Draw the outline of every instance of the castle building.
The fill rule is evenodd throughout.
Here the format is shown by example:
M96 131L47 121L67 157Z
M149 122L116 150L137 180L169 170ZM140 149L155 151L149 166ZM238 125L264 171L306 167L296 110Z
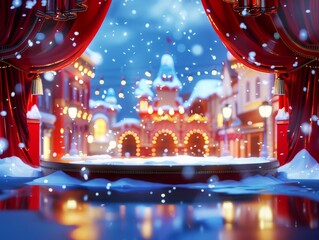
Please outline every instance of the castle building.
M116 124L114 130L117 134L118 156L163 156L182 155L201 156L210 155L214 145L212 134L212 122L213 116L209 109L211 109L210 105L207 100L209 96L218 91L220 84L220 80L214 80L210 79L199 81L195 87L188 101L184 102L179 95L182 85L176 73L173 58L168 54L164 54L161 59L161 64L157 75L151 86L146 79L141 79L135 91L135 95L138 99L138 105L137 107L140 120L134 119L126 119Z

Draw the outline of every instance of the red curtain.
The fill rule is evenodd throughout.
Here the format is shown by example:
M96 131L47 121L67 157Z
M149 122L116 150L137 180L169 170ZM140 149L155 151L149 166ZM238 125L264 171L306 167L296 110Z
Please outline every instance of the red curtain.
M286 73L286 87L289 104L291 108L289 128L289 152L287 161L291 160L301 149L305 148L319 161L319 127L313 116L318 116L318 76L319 36L319 1L315 0L269 0L257 1L249 0L245 1L235 0L202 0L203 6L213 27L229 51L242 63L256 70L273 73ZM309 135L302 131L302 125L309 123L312 131Z
M95 35L102 23L110 6L111 0L96 1L92 0L87 1L83 0L48 0L45 5L42 5L44 1L35 1L22 0L20 1L0 1L0 101L0 138L5 138L9 143L8 149L2 153L0 148L0 158L16 155L30 165L33 165L28 152L28 133L26 117L27 105L30 95L30 90L31 80L35 73L60 69L70 64L78 58L85 50Z

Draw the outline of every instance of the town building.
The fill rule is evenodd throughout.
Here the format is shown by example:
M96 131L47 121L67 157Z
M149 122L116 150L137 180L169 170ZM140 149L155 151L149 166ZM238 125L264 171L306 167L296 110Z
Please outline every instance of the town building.
M232 110L231 118L226 122L222 123L222 116L220 116L215 131L217 131L217 141L221 143L221 151L225 150L225 133L229 142L229 150L231 155L235 157L256 157L260 156L263 144L267 144L267 156L276 157L276 142L275 135L276 131L275 124L275 117L278 111L278 97L273 95L272 91L274 84L275 75L254 70L245 66L237 60L228 52L227 58L224 62L222 73L222 89L219 101L219 107L213 111L220 111L220 115L222 107L229 103ZM272 105L272 114L265 122L259 113L259 108L265 100ZM266 139L266 143L264 143L264 137L265 123L267 128Z
M154 80L140 79L137 83L134 94L138 101L136 108L140 119L126 118L117 123L117 114L123 108L118 104L114 89L108 89L103 100L90 100L90 79L94 76L93 69L94 65L88 55L84 55L72 65L60 71L44 75L44 95L38 99L38 103L42 118L41 122L42 154L42 159L61 158L66 155L104 155L124 157L140 157L181 155L200 156L221 156L230 155L234 157L259 157L265 148L267 156L276 157L277 128L275 118L278 112L278 97L272 95L275 75L256 71L246 67L238 61L229 53L218 79L200 79L186 100L179 95L183 85L176 74L172 56L168 54L163 54L158 74ZM258 112L259 106L265 101L269 102L273 107L271 116L267 119L263 119ZM222 108L226 105L231 108L231 114L228 120L223 117ZM70 108L76 110L74 118L71 115Z
M95 77L94 70L94 64L87 50L75 63L55 72L48 72L42 75L43 83L43 95L38 96L38 105L41 117L40 123L41 127L41 158L45 160L52 159L59 159L66 155L87 155L89 150L88 147L87 137L90 135L89 126L92 116L89 106L90 92L90 80Z

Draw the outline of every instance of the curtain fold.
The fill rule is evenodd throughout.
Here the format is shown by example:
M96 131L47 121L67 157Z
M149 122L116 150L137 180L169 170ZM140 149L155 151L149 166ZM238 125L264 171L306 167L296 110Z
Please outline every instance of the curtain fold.
M93 1L77 0L60 0L34 1L23 0L19 1L0 1L0 97L0 110L3 114L0 117L0 137L8 140L9 146L2 154L0 150L0 158L13 156L17 156L27 163L32 165L32 161L28 153L28 131L26 115L27 111L27 103L31 96L30 91L31 81L34 74L46 71L58 70L70 64L78 58L85 50L102 24L112 0Z
M319 107L319 71L315 71L310 67L308 67L288 74L285 78L289 81L289 91L287 92L290 105L292 109L290 115L289 130L288 134L289 140L289 146L288 159L292 159L301 149L306 149L318 162L319 156L319 123L318 119Z
M245 11L257 11L252 4L242 10L243 12L238 12L238 5L239 1L211 0L202 0L202 4L211 23L216 32L229 51L241 62L245 65L258 71L262 71L272 73L287 73L285 78L287 94L290 107L291 107L289 129L289 153L287 159L288 162L303 148L307 149L316 159L319 163L319 145L318 141L319 137L318 122L316 118L318 115L318 101L319 97L318 86L319 27L319 1L313 0L265 0L264 3L269 7L258 13L258 16L253 12L245 14ZM310 134L304 131L308 125L311 130Z

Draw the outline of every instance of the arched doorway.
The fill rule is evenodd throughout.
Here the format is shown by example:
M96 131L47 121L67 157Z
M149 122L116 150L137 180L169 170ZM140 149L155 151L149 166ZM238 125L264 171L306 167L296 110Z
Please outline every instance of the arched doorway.
M119 155L122 156L129 157L136 156L140 156L140 141L138 135L133 131L127 131L123 133L119 139Z
M187 155L194 156L202 156L209 155L209 151L208 144L209 144L208 135L205 133L203 133L199 130L192 130L186 134L184 142L185 148L185 153L186 151Z
M176 135L173 131L166 129L164 129L159 131L154 135L152 143L153 143L152 152L152 156L173 156L178 154L177 143L178 143Z

